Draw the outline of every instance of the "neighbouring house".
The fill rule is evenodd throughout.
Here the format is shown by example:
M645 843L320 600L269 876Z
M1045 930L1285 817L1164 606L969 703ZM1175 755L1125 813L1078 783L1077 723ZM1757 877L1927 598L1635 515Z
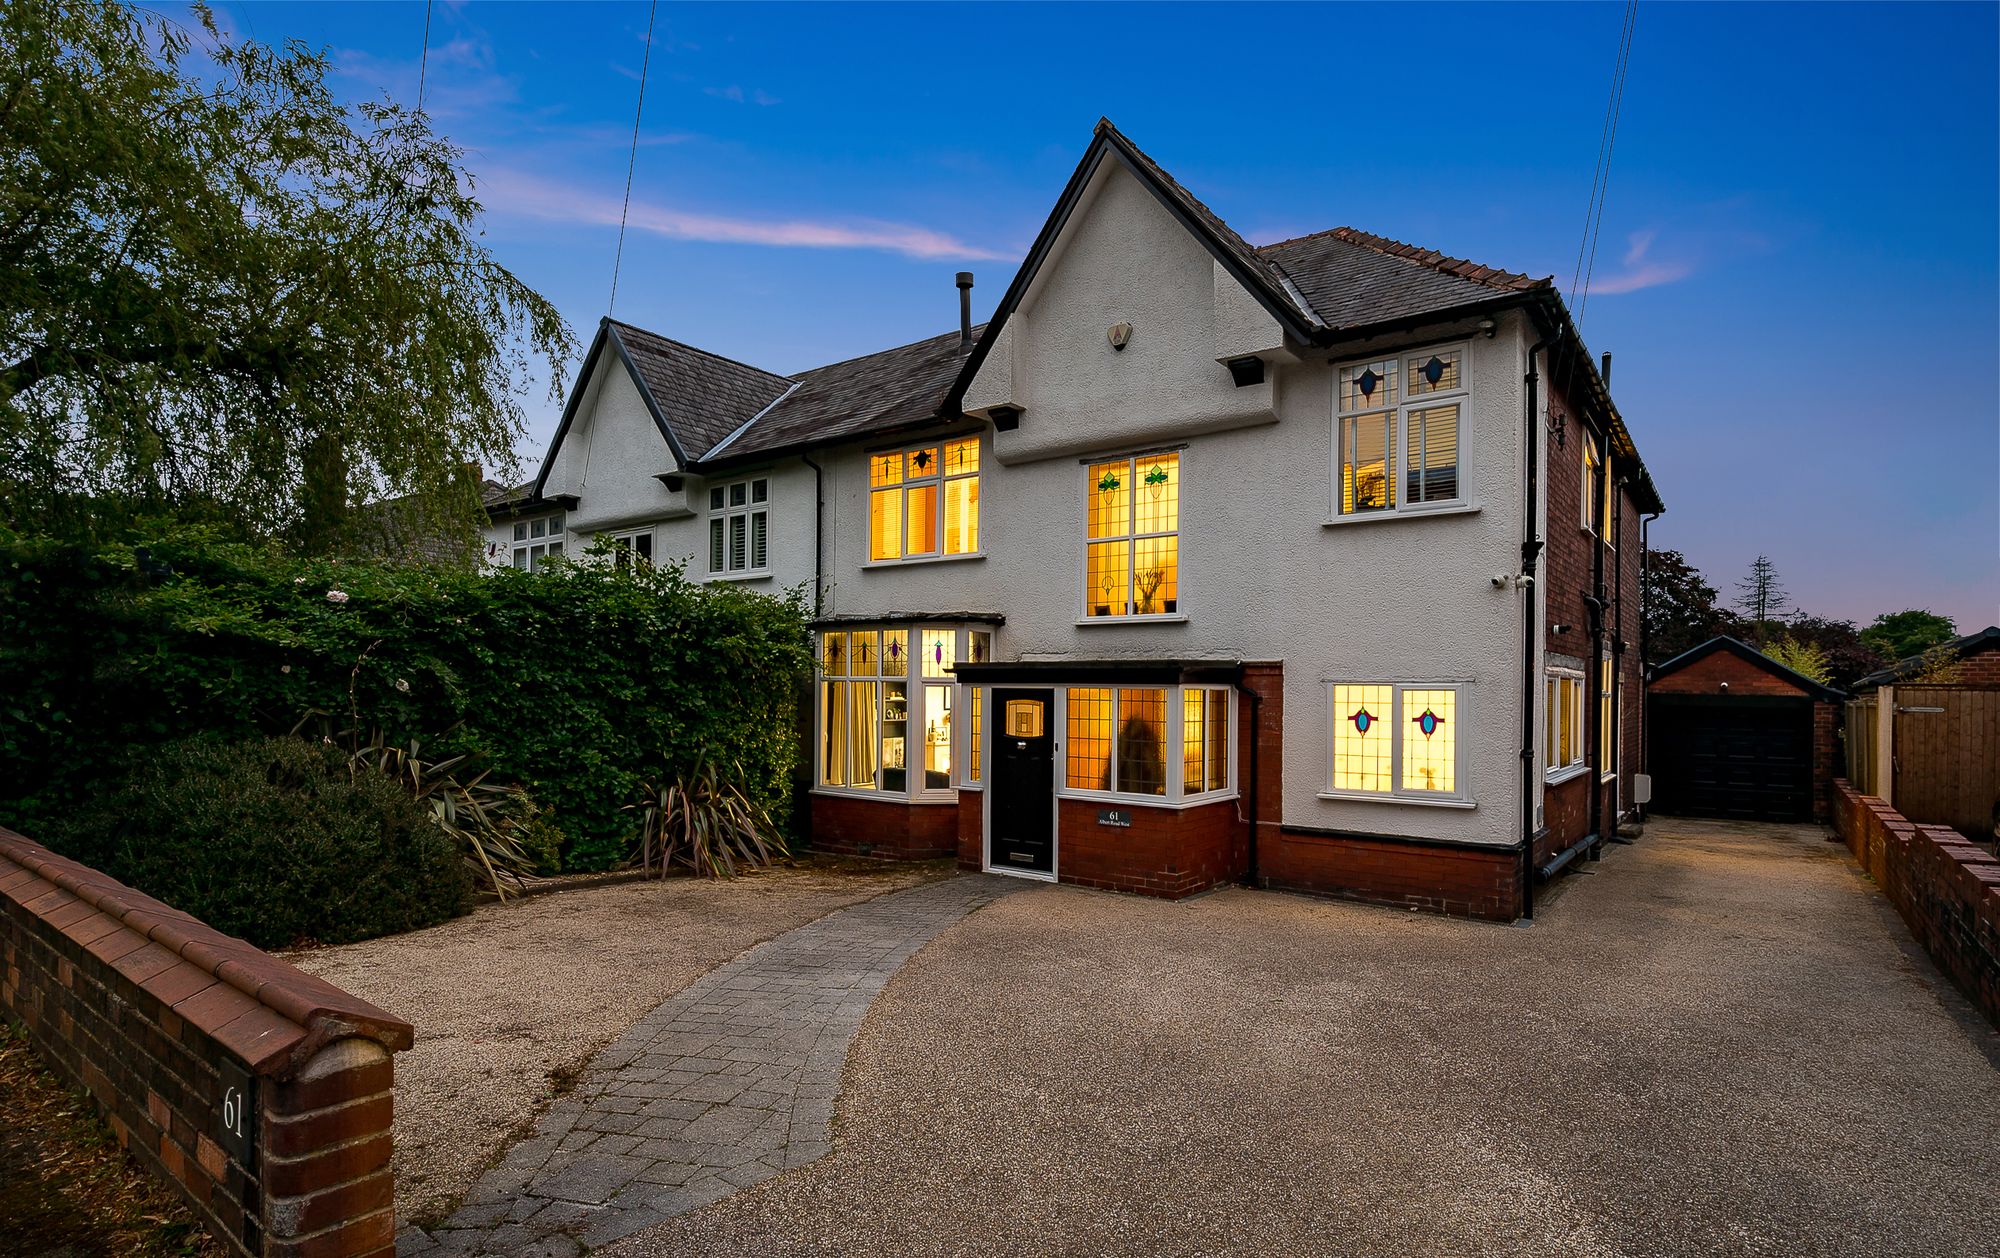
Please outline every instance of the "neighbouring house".
M1640 748L1639 572L1643 523L1663 507L1606 384L1552 284L1345 228L1253 248L1105 121L987 325L970 324L969 275L961 273L958 330L791 376L762 370L608 319L595 337L539 476L496 511L489 558L526 568L602 534L655 561L684 560L695 579L810 590L817 637L810 818L816 846L909 859L953 855L968 868L1175 897L1231 880L1507 920L1531 910L1535 883L1601 842L1631 808Z
M1933 653L1919 654L1858 678L1853 685L1856 696L1872 692L1881 686L1913 682L1924 684L1979 687L2000 686L2000 626L1991 626L1960 638Z
M1847 775L1856 790L1882 799L1912 823L1950 827L1984 844L2000 839L2000 626L1992 626L1858 679L1845 717Z
M1647 763L1653 782L1652 808L1663 813L1748 820L1831 821L1831 785L1837 774L1836 733L1845 696L1736 639L1720 635L1654 667L1647 680Z

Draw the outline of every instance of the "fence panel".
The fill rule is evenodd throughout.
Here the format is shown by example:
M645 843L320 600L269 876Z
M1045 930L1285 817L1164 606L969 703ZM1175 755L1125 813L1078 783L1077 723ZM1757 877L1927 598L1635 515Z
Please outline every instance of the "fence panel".
M1846 706L1843 734L1845 739L1847 779L1861 794L1878 795L1875 784L1877 701L1873 696L1863 699L1850 700Z
M1894 721L1895 807L1902 815L1919 824L1945 825L1974 836L1990 836L1995 819L1996 803L2000 803L2000 690L1898 685Z

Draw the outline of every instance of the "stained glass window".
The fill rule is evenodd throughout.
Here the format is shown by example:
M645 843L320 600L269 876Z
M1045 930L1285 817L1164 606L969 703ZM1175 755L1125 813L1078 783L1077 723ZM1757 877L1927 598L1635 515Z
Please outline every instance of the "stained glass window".
M1183 691L1183 790L1187 795L1226 789L1228 782L1229 750L1229 691L1221 689L1189 689Z
M1112 690L1097 688L1073 688L1067 691L1067 715L1066 784L1072 789L1106 791L1112 790Z
M1403 790L1450 794L1456 791L1456 741L1458 732L1455 689L1402 689L1399 693L1402 710L1402 749L1401 786Z
M1335 513L1340 516L1397 511L1462 500L1464 487L1460 469L1461 424L1468 388L1466 373L1466 346L1434 348L1340 368L1335 423Z
M1336 791L1388 792L1392 784L1393 740L1386 718L1393 706L1393 688L1385 685L1342 685L1333 686L1334 722L1332 784Z
M1087 467L1085 610L1089 618L1173 614L1178 611L1180 465L1178 452L1170 452L1092 464Z
M1385 795L1459 795L1458 748L1460 710L1458 688L1445 686L1403 686L1384 683L1343 683L1332 686L1332 768L1330 783L1332 791Z
M976 436L870 457L870 561L879 562L935 556L979 553L980 541L979 440Z

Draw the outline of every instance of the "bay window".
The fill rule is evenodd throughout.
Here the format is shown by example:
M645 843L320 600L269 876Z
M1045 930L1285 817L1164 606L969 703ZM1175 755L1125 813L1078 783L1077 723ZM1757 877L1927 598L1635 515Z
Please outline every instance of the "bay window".
M960 658L984 662L990 652L990 633L949 625L884 625L822 630L818 646L815 783L822 790L868 792L880 798L940 798L955 785L952 768L966 736L955 719L964 698L951 670ZM977 755L965 775L977 782ZM975 721L981 709L975 693L971 706Z
M870 496L870 563L979 554L980 547L979 438L974 436L869 456Z
M1087 524L1084 605L1087 619L1177 615L1178 607L1180 456L1175 451L1098 462L1087 465Z
M1467 803L1459 733L1461 687L1449 685L1375 683L1332 683L1329 688L1332 735L1329 789L1321 794L1329 797Z
M1065 744L1061 780L1064 794L1133 797L1143 801L1221 795L1233 789L1231 730L1232 692L1225 687L1071 687L1064 690ZM1178 755L1174 747L1175 729L1179 730Z
M1462 422L1471 400L1467 377L1468 346L1463 345L1413 351L1340 368L1335 425L1335 518L1419 510L1462 502L1460 449Z

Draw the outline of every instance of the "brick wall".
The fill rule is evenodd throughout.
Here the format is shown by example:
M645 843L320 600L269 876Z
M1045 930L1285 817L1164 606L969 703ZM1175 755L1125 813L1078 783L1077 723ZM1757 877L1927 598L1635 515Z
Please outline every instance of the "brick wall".
M1543 825L1536 842L1535 865L1540 866L1590 833L1589 800L1589 776L1587 772L1545 787L1543 799Z
M2000 861L1949 828L1911 824L1878 798L1857 793L1845 780L1835 780L1832 792L1835 829L1856 859L1873 878L1936 963L1980 1007L1988 1019L2000 1028Z
M923 860L949 858L959 854L959 808L952 803L911 803L904 799L876 800L814 793L810 802L811 842L814 849L848 855L900 860Z
M1652 682L1647 691L1658 694L1719 695L1725 682L1730 696L1801 698L1809 696L1805 690L1729 650L1718 650ZM1832 820L1830 785L1839 771L1837 730L1842 716L1839 705L1815 698L1812 716L1812 791L1814 820L1824 824Z
M186 914L0 828L0 1007L27 1027L31 1045L49 1068L88 1092L123 1148L187 1200L209 1231L238 1254L294 1258L393 1255L392 1052L410 1047L411 1026Z
M1181 809L1102 803L1090 800L1062 799L1057 802L1060 831L1058 878L1063 883L1177 899L1235 878L1239 872L1231 866L1236 845L1237 801L1227 801ZM1129 828L1099 824L1099 812L1111 808L1131 816Z
M1489 848L1353 835L1334 835L1285 828L1263 857L1266 886L1366 902L1502 921L1514 920L1520 913L1520 848Z
M957 866L963 870L980 871L984 864L984 847L983 824L984 791L963 790L959 793Z
M1962 657L1957 661L1955 684L1974 686L2000 686L2000 649L1989 648L1975 654Z

